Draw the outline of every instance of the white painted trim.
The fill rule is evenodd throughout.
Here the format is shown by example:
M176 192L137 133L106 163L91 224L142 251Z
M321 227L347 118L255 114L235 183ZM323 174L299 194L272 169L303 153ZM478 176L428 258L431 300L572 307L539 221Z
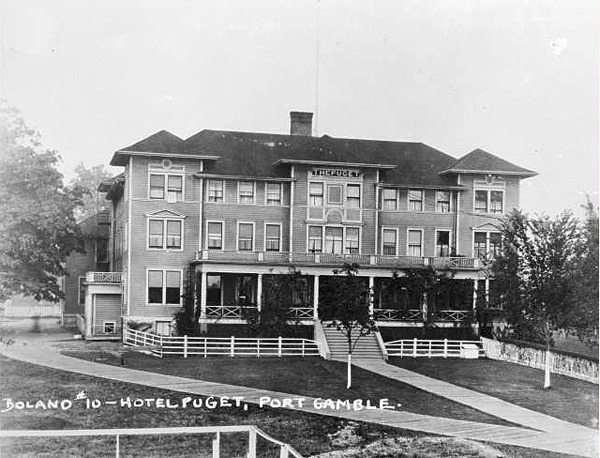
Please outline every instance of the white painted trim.
M225 247L225 220L216 220L212 219L204 221L205 227L205 236L204 245L206 250L215 251L224 251ZM209 223L217 223L221 224L221 249L209 249L209 232L208 227Z
M296 191L295 172L295 166L292 164L290 171L291 177L293 181L291 181L290 190L290 202L289 209L290 207L289 216L289 247L288 252L291 253L293 252L293 242L294 230L293 225L294 221L293 219L294 215L295 195Z
M448 242L448 257L452 256L452 236L453 234L451 229L437 229L436 227L435 231L434 240L433 246L434 244L434 257L438 257L437 254L437 244L438 232L447 232L449 233Z
M314 253L309 250L310 232L310 227L319 227L321 230L321 251L319 252L313 252L316 254L324 253L323 248L324 250L324 225L322 224L307 224L306 227L306 252L309 253Z
M128 209L127 232L127 282L126 286L127 290L127 315L131 315L131 286L132 264L132 209L133 183L132 179L133 175L133 157L129 156L128 177L127 181L128 189Z
M395 212L399 211L399 191L401 191L397 188L385 187L382 188L381 199L381 203L376 205L380 205L381 211L385 211L390 212L394 211ZM395 209L389 210L391 209L386 209L384 203L386 199L384 199L385 190L390 190L394 191L395 195Z
M394 256L398 256L399 250L399 227L383 226L381 228L381 243L380 252L383 256L383 244L384 240L383 233L385 231L391 230L389 231L394 231L395 235L395 251Z
M434 199L435 203L434 212L440 214L448 214L453 212L453 205L452 203L453 191L449 190L441 190L437 189L439 190L434 190ZM438 199L438 192L448 192L449 194L449 200L448 207L449 205L449 210L448 212L444 212L438 211L438 202L440 202Z
M417 213L423 213L425 210L425 190L421 188L408 188L406 194L407 203L407 207L406 208L408 212ZM410 207L410 192L413 191L420 191L421 193L421 210L412 210Z
M416 228L408 227L406 230L406 256L414 256L410 254L409 253L409 235L410 231L419 231L421 234L420 242L421 252L420 257L425 257L424 234L424 229L422 228Z
M226 183L224 179L215 179L210 178L205 181L206 185L206 203L210 204L219 205L226 203ZM222 192L223 193L222 200L221 202L210 201L210 183L212 182L221 182Z
M186 202L186 179L185 166L184 170L180 171L158 170L154 170L148 169L147 180L147 197L149 200L154 202L159 201L164 201L168 203L177 203ZM174 202L170 202L168 198L168 180L169 176L178 176L182 177L182 195L181 200L177 200ZM165 179L163 191L164 191L164 195L162 199L152 198L150 194L150 179L151 175L163 175Z
M182 300L181 295L183 292L183 269L166 267L160 268L148 268L147 266L146 271L145 298L145 305L148 306L182 307ZM175 272L175 271L180 273L180 295L179 304L166 304L166 272ZM149 303L149 297L148 293L149 287L149 271L162 271L162 297L163 303Z
M265 182L264 185L264 205L270 207L279 207L284 206L283 203L283 183L279 182ZM279 186L280 203L278 204L268 204L267 194L267 190L270 183L271 185L275 184Z
M146 216L146 251L158 251L179 252L184 251L185 239L184 235L185 233L185 217L152 217ZM180 248L169 248L167 245L167 236L168 238L167 230L168 222L174 221L181 222L181 231L180 238L181 236ZM150 247L150 241L149 226L151 221L162 221L163 225L163 244L162 248Z
M275 251L268 251L269 252L273 252L273 253L282 251L283 241L283 227L282 223L276 222L264 222L263 229L263 250L261 251L267 252L267 237L266 234L267 230L267 226L271 225L272 226L279 226L279 250Z
M237 199L236 201L238 205L255 205L257 201L257 196L256 181L250 180L239 180L236 182L237 188ZM240 187L241 183L251 183L253 188L252 202L250 203L242 203L240 200ZM225 201L225 197L223 200Z
M256 223L252 221L237 221L236 228L236 251L249 252L254 252L255 250L256 242L255 225ZM239 245L239 230L240 224L251 224L252 226L252 246L251 250L240 250Z
M506 214L505 199L506 201L506 193L504 189L491 188L487 188L479 186L473 188L472 207L473 213L476 215L494 215L495 217L499 217ZM502 213L493 213L490 211L491 207L491 192L502 192ZM477 191L481 191L486 192L487 206L487 212L480 212L476 211L475 206L475 196Z
M202 222L204 217L203 213L204 209L204 204L203 200L204 196L204 178L199 178L199 208L198 231L198 251L202 251L203 233L203 224ZM203 160L201 163L201 170L203 167Z

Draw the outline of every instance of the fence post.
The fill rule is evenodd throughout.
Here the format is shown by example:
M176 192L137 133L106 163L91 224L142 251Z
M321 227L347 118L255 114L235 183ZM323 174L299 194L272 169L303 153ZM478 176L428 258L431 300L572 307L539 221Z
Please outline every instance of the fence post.
M184 335L184 350L183 357L186 358L187 358L188 354L187 352L188 348L187 349L188 343L188 336L186 335Z
M212 442L212 458L220 458L220 433L218 430Z
M205 337L204 340L204 358L208 357L207 356L207 342L208 338Z
M414 338L413 341L413 357L417 357L417 338Z
M278 338L278 356L281 357L282 355L282 338L280 335Z
M432 354L432 340L429 340L428 349L428 357L431 358Z
M283 444L280 449L280 458L288 458L289 456L289 449L287 444Z
M448 354L448 341L446 337L444 340L444 358L447 358Z
M231 336L230 341L230 357L234 357L235 341L235 337L233 336Z
M120 457L120 437L118 433L116 436L116 442L115 457L118 458Z
M256 339L257 345L257 358L261 357L260 356L260 339Z
M404 355L404 340L400 340L400 356L403 357Z
M252 425L249 430L248 458L256 458L256 453L257 437L255 428Z
M302 357L306 356L305 355L305 341L306 340L302 339Z

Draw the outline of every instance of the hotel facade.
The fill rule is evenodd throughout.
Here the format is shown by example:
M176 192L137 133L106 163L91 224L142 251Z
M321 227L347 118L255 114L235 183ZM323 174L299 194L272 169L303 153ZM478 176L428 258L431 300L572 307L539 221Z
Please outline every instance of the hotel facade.
M169 334L174 314L184 306L185 291L194 290L196 315L202 326L244 324L242 307L262 307L264 282L268 276L287 274L292 267L301 272L305 281L304 295L289 307L289 319L309 326L319 320L319 299L337 269L345 263L358 264L358 274L372 290L372 313L379 327L418 328L429 322L440 328L473 327L476 315L489 307L488 297L493 287L487 266L501 246L499 222L511 209L519 207L520 181L536 174L478 148L458 159L421 143L380 141L312 136L312 113L292 112L290 135L204 130L184 140L164 130L114 153L110 165L123 167L123 173L101 186L111 204L108 272L87 272L83 284L85 303L78 319L87 337L110 337L117 334L125 322L145 323L156 333ZM450 272L453 287L434 300L415 296L409 286L389 291L390 280L417 268Z

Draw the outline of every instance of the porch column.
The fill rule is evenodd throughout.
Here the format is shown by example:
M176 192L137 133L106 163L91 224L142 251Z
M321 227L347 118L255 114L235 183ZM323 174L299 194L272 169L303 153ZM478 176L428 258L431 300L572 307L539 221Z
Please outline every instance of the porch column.
M318 313L319 291L319 275L314 275L313 282L313 318L316 322L319 318L318 317Z
M256 299L257 309L259 313L261 311L262 303L262 289L263 283L262 285L263 274L257 274L257 297Z
M472 307L474 312L476 312L477 307L478 289L478 279L474 279L473 282L473 286L472 303Z
M489 307L489 298L490 282L489 278L486 278L485 281L485 299L486 307Z
M374 315L374 277L370 276L369 278L368 276L369 294L369 313L371 317Z
M207 300L206 296L207 292L207 274L204 270L201 273L201 283L200 287L201 291L200 304L200 319L205 321L206 317L206 310Z

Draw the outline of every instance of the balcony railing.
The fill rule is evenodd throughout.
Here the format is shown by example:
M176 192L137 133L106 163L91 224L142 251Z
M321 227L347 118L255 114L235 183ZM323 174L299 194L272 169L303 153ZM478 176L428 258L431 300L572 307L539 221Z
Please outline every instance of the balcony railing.
M373 312L374 318L377 321L388 321L392 322L396 321L413 322L423 322L425 317L422 310L416 309L401 310L399 309L381 309L375 308ZM471 320L473 317L473 310L456 310L450 309L448 310L439 310L432 313L430 317L434 322L439 322L462 323Z
M481 267L479 259L462 257L429 257L351 254L323 253L299 253L277 252L248 252L213 250L204 250L197 253L197 260L208 261L245 262L267 264L314 264L337 265L345 263L355 263L365 267L369 265L376 266L405 268L418 267L425 267L429 266L440 269L476 269Z
M122 275L121 272L86 272L86 282L89 283L117 284L121 283L122 279Z

